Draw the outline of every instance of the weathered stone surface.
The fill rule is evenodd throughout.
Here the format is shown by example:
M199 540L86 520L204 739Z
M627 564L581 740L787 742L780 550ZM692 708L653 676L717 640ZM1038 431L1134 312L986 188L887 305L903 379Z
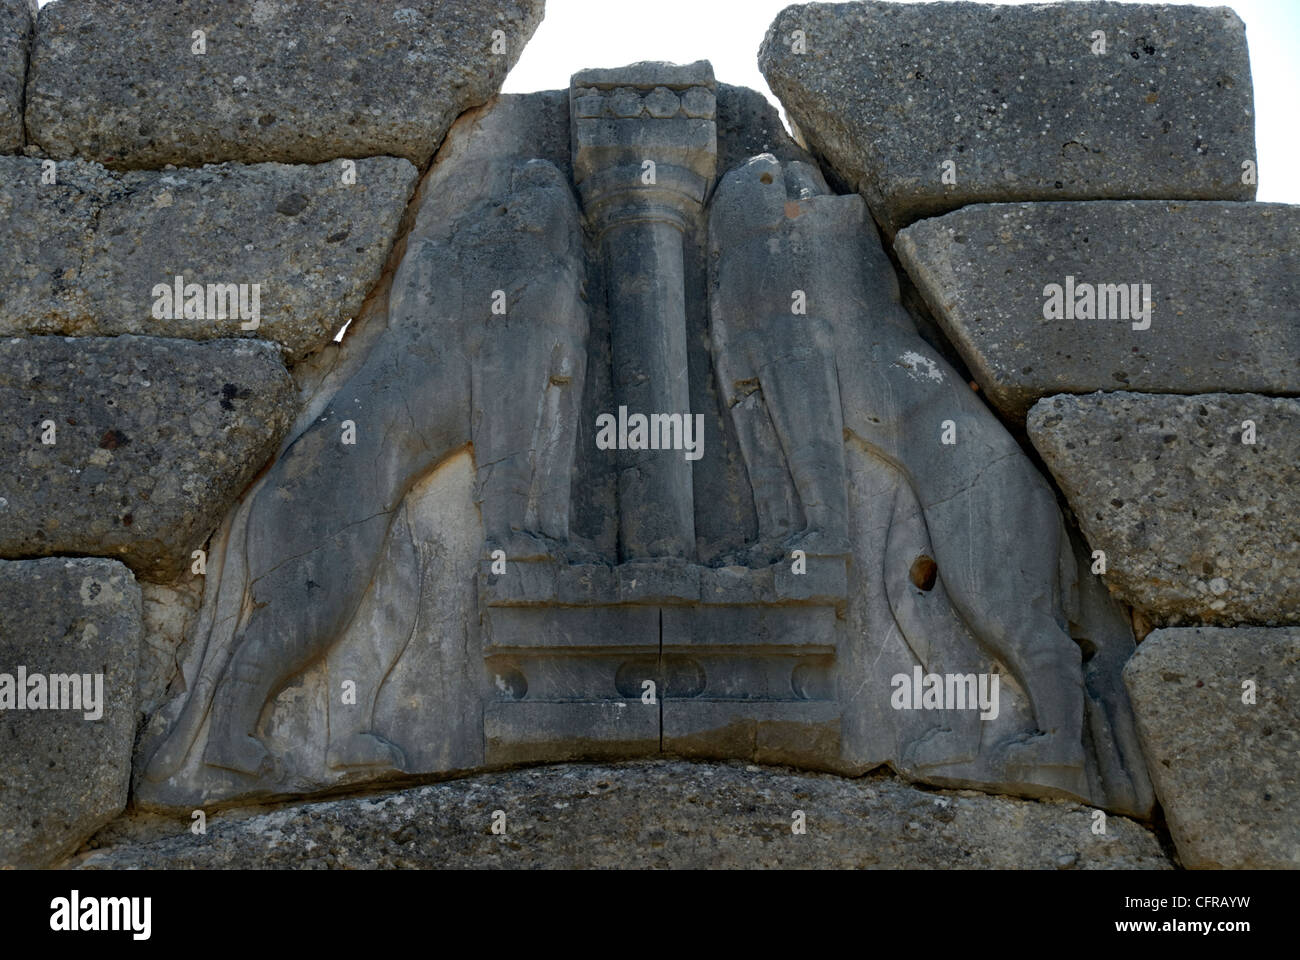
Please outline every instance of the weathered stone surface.
M18 557L58 553L106 555L122 560L142 578L166 582L189 571L192 551L201 547L232 501L275 450L293 417L292 386L274 345L257 341L186 341L124 336L113 338L32 337L0 340L0 419L5 424L0 443L0 555Z
M1080 596L1078 568L1055 495L1010 434L957 373L922 340L901 304L896 279L861 197L830 195L815 169L763 155L733 169L721 181L710 210L711 341L719 394L729 410L744 457L758 520L758 537L746 552L749 563L798 549L810 557L853 554L846 623L838 644L836 737L811 735L809 703L790 708L786 718L794 741L829 743L838 762L889 761L907 777L947 786L979 786L999 792L1084 798L1141 815L1152 803L1117 676L1132 635L1100 620L1095 602ZM980 718L972 709L910 710L892 700L894 677L908 677L925 675L991 679L995 672L1008 695L1008 709ZM806 614L781 632L812 639L814 621ZM1107 653L1085 670L1080 650L1084 644ZM791 294L805 297L806 313L795 315ZM929 578L913 576L919 562L928 565Z
M359 358L327 382L295 439L229 524L219 587L206 602L195 660L187 665L185 697L169 705L165 743L151 743L138 796L155 806L316 787L408 774L470 769L483 763L482 694L486 678L479 643L474 577L487 541L516 561L562 551L568 528L571 469L586 360L583 243L577 200L559 167L512 147L530 126L511 127L538 99L506 98L502 110L477 111L460 122L425 181L382 316L371 320L382 330ZM344 678L357 683L357 710L326 708ZM491 312L496 289L507 292L507 314ZM339 443L345 422L355 425L355 445ZM239 599L252 590L252 607Z
M1097 202L977 205L915 224L898 234L894 249L991 402L1010 417L1021 420L1035 399L1057 393L1128 390L1158 393L1233 392L1300 393L1300 205L1215 202L1101 201Z
M1140 646L1124 671L1156 790L1183 866L1190 868L1300 868L1300 629L1189 628L1155 630Z
M779 113L769 100L756 90L719 82L716 91L717 171L720 175L753 156L763 153L771 153L783 162L795 161L812 162L812 158L790 138L783 125Z
M212 658L219 658L238 618L245 581L247 517L256 486L213 539L208 584L199 617L182 650L183 671L172 680L172 700L153 715L136 752L136 773L144 775L152 760L163 761L158 748L181 752L174 775L158 780L138 779L135 797L143 806L191 809L238 796L299 793L414 773L443 772L481 767L484 753L481 693L484 672L477 629L473 571L483 531L472 500L473 468L471 458L462 452L416 483L398 508L384 543L380 563L336 646L271 700L259 731L277 759L273 773L259 781L231 770L204 765L201 753L213 718L197 712L214 684ZM340 704L338 694L346 681L356 685L356 704ZM166 747L164 736L177 730L182 747ZM186 758L191 739L199 745ZM196 717L198 729L185 725Z
M678 415L689 428L698 423L691 411L686 293L686 234L700 217L717 169L716 85L710 63L701 61L687 65L640 63L617 69L583 71L573 76L571 91L571 128L574 181L600 246L599 261L605 277L605 305L610 318L614 404L617 409ZM619 559L634 560L662 557L693 559L696 551L692 457L665 457L657 450L619 450ZM648 180L634 175L652 155L656 175Z
M142 621L139 668L137 675L137 705L141 720L147 720L175 691L170 689L173 682L184 683L180 664L184 660L204 590L205 575L187 575L172 584L140 583L142 599Z
M24 143L23 110L25 82L29 55L37 14L37 0L0 0L0 153L11 153L20 150Z
M220 161L315 163L340 157L399 156L423 167L458 114L487 100L497 91L542 17L544 0L367 0L363 13L351 0L263 0L250 6L210 0L179 0L162 7L151 0L85 0L52 4L41 11L28 84L26 122L32 140L54 158L77 156L124 168L159 167L168 163L191 166ZM194 30L204 30L205 54L194 54Z
M207 593L169 702L151 718L137 754L136 802L147 809L175 811L516 762L618 759L652 753L782 763L857 775L889 762L905 777L938 786L1088 801L1118 814L1147 815L1154 802L1119 674L1134 639L1100 584L1082 584L1052 489L985 403L917 336L861 197L831 195L813 167L764 154L732 168L708 209L700 206L715 155L770 141L769 113L709 83L707 65L649 65L578 74L569 93L504 97L459 119L413 202L411 225L354 333L314 359L295 439L214 537ZM616 385L637 365L688 381L633 412L687 412L705 419L703 457L691 462L670 443L626 450L688 471L639 500L614 497L624 452L596 442L598 415L618 409ZM948 674L961 689L947 709L894 704L897 675ZM642 190L640 145L654 148L658 192ZM601 228L645 241L647 257L628 258ZM977 709L973 685L1001 683L998 708ZM792 324L791 290L806 292L810 312ZM355 449L337 443L345 417L357 427ZM652 521L667 513L682 521L661 538ZM909 571L924 557L933 575L919 584ZM631 513L644 538L617 535ZM505 313L491 311L494 289L508 293ZM346 681L355 683L356 703L337 701ZM572 178L593 217L580 218Z
M141 620L140 591L129 570L113 560L50 558L15 562L0 560L0 727L0 867L40 868L73 851L83 840L123 810L127 800L135 719L135 675ZM26 684L15 687L21 669L30 681L40 674L45 680L46 709L32 709L36 688ZM52 675L79 675L75 693L89 695L94 703L64 699L65 683ZM56 686L59 691L59 709L51 709ZM16 709L15 690L27 709Z
M1141 610L1154 625L1300 623L1300 400L1237 394L1181 396L1117 393L1053 397L1036 403L1028 418L1028 433L1068 499L1092 548L1106 552L1106 581L1125 602ZM1243 423L1254 423L1255 443L1243 442Z
M355 183L346 183L344 165L224 164L192 169L114 173L93 162L70 161L57 164L55 184L42 183L42 160L0 157L0 241L8 254L0 266L0 334L57 333L82 336L130 333L199 339L248 336L276 340L291 361L327 343L344 321L355 314L378 279L418 173L406 160L384 157L355 160ZM174 288L176 276L205 287L199 314L184 315L185 300L160 304L155 285ZM253 307L253 283L257 285L256 311L239 312L239 292L228 310L207 291L212 284L245 284L243 307Z
M1033 802L966 792L921 791L886 775L857 780L740 765L658 761L602 766L564 765L484 775L380 796L359 797L283 809L246 818L209 816L206 837L192 836L187 819L153 827L153 838L131 837L128 828L106 831L94 840L100 848L79 861L86 868L626 868L933 868L1166 869L1169 865L1154 834L1121 816L1108 818L1106 835L1092 834L1092 810L1069 802ZM491 829L494 811L504 810L506 833L494 836ZM795 810L804 811L807 833L792 832Z
M847 184L863 194L888 236L915 220L971 203L1017 200L1124 198L1253 199L1255 186L1242 184L1242 163L1255 160L1252 90L1244 24L1229 8L1101 3L1017 5L857 2L786 7L769 29L759 54L760 70L809 145ZM1105 32L1107 53L1093 54L1093 32ZM790 37L803 30L806 53L796 53ZM942 183L945 162L954 162L955 183Z

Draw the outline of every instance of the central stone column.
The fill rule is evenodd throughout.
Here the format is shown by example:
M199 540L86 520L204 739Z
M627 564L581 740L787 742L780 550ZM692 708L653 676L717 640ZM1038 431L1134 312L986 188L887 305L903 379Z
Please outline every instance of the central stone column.
M716 172L715 83L710 63L703 61L685 66L651 63L577 73L571 83L571 137L574 178L602 256L611 326L614 400L629 415L680 415L684 425L690 417L683 254L684 233L695 225ZM620 559L695 558L692 466L682 450L660 449L619 450Z

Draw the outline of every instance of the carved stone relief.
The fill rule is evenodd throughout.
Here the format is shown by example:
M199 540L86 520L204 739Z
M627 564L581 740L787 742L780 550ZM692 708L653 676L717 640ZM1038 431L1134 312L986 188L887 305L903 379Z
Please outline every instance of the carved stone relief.
M789 142L769 146L754 125L722 123L743 113L742 93L718 84L705 63L583 71L568 94L507 98L459 120L417 195L410 231L396 251L390 287L286 449L221 529L182 693L156 716L141 749L151 755L136 794L144 805L171 807L331 788L345 783L535 761L650 754L742 758L855 774L887 762L911 779L1034 796L1064 796L1142 816L1153 803L1118 672L1134 645L1125 619L1076 557L1078 547L1043 476L977 394L918 332L862 199L831 194L813 163Z

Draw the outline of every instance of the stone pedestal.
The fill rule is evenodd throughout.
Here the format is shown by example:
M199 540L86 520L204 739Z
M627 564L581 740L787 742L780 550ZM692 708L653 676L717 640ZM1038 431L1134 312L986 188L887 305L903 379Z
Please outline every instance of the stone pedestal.
M484 652L487 676L484 716L486 763L665 753L706 757L734 757L835 769L840 759L840 712L834 675L847 573L843 559L812 560L807 574L792 575L785 563L761 569L697 567L664 561L628 563L617 567L519 563L497 577L486 564L480 576L479 595L484 611Z

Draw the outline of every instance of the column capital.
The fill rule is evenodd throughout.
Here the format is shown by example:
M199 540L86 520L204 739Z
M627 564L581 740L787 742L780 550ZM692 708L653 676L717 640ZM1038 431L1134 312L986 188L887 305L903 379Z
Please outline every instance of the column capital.
M628 219L643 219L648 210L659 210L668 222L681 226L684 217L700 209L716 174L716 88L711 65L705 60L693 64L641 63L619 68L583 71L573 76L570 89L571 139L574 179L588 213L607 224Z

